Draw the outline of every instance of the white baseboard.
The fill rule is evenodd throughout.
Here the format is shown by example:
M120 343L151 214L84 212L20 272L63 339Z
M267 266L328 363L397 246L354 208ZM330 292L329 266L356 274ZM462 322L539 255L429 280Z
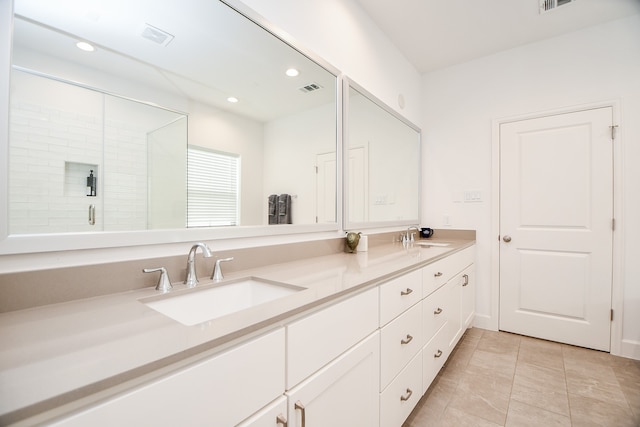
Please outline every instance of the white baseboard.
M475 314L474 319L472 323L473 326L478 328L483 329L494 331L499 330L496 323L491 316L487 315L479 314Z
M620 347L620 354L615 354L618 356L629 358L637 360L640 360L640 342L636 341L628 340L623 340Z

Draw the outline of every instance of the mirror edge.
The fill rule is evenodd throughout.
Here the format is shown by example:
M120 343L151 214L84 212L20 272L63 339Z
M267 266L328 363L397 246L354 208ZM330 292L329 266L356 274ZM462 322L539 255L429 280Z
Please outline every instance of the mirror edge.
M342 108L343 112L342 121L342 142L342 156L344 160L348 157L349 142L348 133L349 127L348 118L349 98L350 94L349 89L352 88L361 93L378 106L414 130L418 133L419 152L420 166L418 172L418 207L417 218L397 221L365 222L349 222L348 218L349 208L347 201L349 196L348 191L348 162L344 161L342 164L343 168L342 172L343 180L343 197L342 201L343 211L342 215L344 220L343 227L345 231L354 230L395 227L415 225L419 226L421 218L422 202L421 204L422 192L422 131L420 127L416 125L396 111L349 77L345 75L342 80L343 82L343 89Z
M314 53L300 45L296 40L247 6L236 0L216 0L227 6L311 60L335 76L336 114L336 153L338 164L336 171L336 222L328 224L312 224L271 227L267 225L238 227L149 230L114 232L56 234L8 235L8 183L9 109L10 73L0 73L0 128L5 130L0 134L0 230L0 255L14 255L38 252L51 252L90 249L102 249L129 246L139 246L187 242L198 240L239 239L260 236L279 236L308 233L339 232L342 227L342 213L341 166L343 113L341 100L343 96L343 75L341 71ZM0 65L1 69L10 70L13 35L13 1L0 1Z
M0 72L0 129L3 129L0 140L0 243L4 242L8 236L8 180L9 173L8 168L9 114L10 75L9 71L11 66L11 53L13 37L13 1L2 1L0 4L0 43L0 69L8 72Z

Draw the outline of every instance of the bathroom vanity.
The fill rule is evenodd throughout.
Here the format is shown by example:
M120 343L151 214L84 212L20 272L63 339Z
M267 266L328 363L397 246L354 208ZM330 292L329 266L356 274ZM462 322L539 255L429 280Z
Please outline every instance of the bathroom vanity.
M340 253L231 273L219 284L203 280L192 290L174 284L174 290L164 296L150 288L0 314L0 337L4 348L0 354L0 424L9 425L108 426L113 425L318 426L401 426L429 385L473 319L475 244L470 240L450 240L443 246L423 246L419 240L412 244L388 243L371 246L368 251L354 254ZM151 308L147 302L207 290L248 277L286 284L298 290L264 303L189 326Z

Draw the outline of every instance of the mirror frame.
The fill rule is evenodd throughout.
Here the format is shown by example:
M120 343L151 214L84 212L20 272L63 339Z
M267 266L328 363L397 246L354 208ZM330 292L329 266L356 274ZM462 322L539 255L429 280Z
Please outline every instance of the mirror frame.
M404 117L350 78L346 75L343 79L343 104L342 109L344 113L342 121L343 126L342 147L342 158L347 160L349 147L349 106L350 88L354 89L371 101L377 106L412 129L416 131L419 145L418 150L418 204L417 217L409 219L396 221L358 222L349 222L349 194L348 190L349 186L348 178L349 176L348 161L343 161L343 210L343 222L345 231L377 228L419 225L420 223L422 204L421 205L422 185L422 132L420 128Z
M211 240L241 238L307 233L334 232L340 231L342 223L342 170L343 104L343 75L339 70L303 47L294 39L274 26L245 5L235 0L216 0L229 7L334 75L336 79L336 156L337 160L336 175L336 223L325 224L282 225L277 227L263 226L247 226L128 231L118 232L97 232L42 234L8 235L8 180L9 116L10 73L0 73L0 128L5 130L0 136L0 206L0 255L107 248L188 242L199 240ZM10 70L13 35L13 1L1 1L0 6L0 26L4 42L0 47L0 68L6 70Z

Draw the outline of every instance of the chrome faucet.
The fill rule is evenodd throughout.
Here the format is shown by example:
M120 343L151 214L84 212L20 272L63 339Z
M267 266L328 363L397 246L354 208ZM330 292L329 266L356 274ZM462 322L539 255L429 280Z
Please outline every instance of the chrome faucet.
M186 280L185 278L184 284L189 288L193 288L199 283L196 276L195 261L195 255L198 248L201 248L204 257L208 258L212 256L211 250L206 244L202 243L196 243L191 248L188 255Z
M221 262L224 262L231 261L235 258L231 257L228 257L230 258L225 258L216 260L213 272L211 278L214 282L218 282L223 281L224 277L222 273Z
M402 237L402 243L405 244L409 243L414 241L414 234L410 230L415 229L419 234L420 230L418 226L409 226L406 231L406 232Z

